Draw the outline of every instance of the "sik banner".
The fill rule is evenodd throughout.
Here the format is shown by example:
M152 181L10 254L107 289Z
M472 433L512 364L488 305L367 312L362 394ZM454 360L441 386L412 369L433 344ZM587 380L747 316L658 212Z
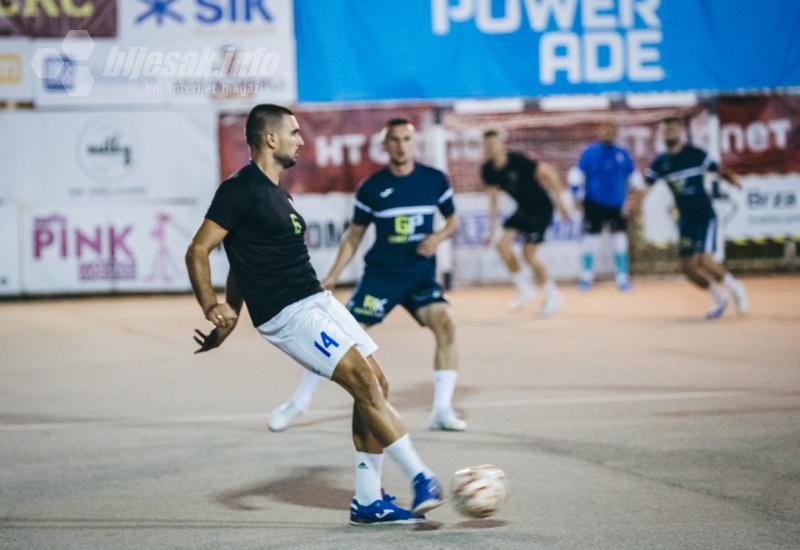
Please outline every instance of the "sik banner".
M333 2L296 2L299 99L308 102L485 97L534 97L556 94L701 90L732 91L746 89L770 89L800 85L800 50L797 46L796 28L800 28L800 2L793 0L752 1L642 0L384 0L375 2L345 0Z
M432 122L432 112L429 106L413 106L400 108L381 108L314 110L296 112L305 144L296 166L284 173L282 183L291 193L326 193L334 191L353 192L358 183L387 163L389 158L383 149L381 131L387 120L400 116L408 119L423 133ZM219 130L221 169L221 179L225 179L249 161L249 150L244 140L245 115L233 115L220 117ZM421 139L418 143L421 149L424 143Z

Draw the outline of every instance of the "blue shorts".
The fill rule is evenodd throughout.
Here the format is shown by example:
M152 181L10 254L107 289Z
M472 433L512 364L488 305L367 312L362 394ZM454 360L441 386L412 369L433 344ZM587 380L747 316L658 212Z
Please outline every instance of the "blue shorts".
M447 302L444 296L444 291L432 275L418 275L406 273L387 273L367 269L361 280L347 304L347 308L360 324L371 325L380 323L389 312L398 304L405 308L419 322L416 316L416 310L432 303Z
M681 219L679 222L679 257L688 257L698 253L712 254L716 249L716 235L717 221L715 217L697 220L687 220Z

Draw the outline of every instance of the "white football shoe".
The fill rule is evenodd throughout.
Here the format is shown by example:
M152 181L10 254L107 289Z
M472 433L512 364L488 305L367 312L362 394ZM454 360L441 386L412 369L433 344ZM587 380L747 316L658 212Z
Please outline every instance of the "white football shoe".
M466 428L466 422L458 417L452 408L447 408L443 409L438 409L434 410L431 416L429 427L430 430L435 431L464 431Z
M523 290L519 290L516 297L509 303L509 310L512 312L518 311L522 308L534 298L536 293L533 287L528 287Z
M291 399L278 407L271 412L268 423L268 427L270 431L277 432L283 431L296 419L300 416L305 413L305 409L299 408Z
M551 292L546 295L538 315L543 318L549 318L562 308L563 304L563 299L560 292L556 291Z

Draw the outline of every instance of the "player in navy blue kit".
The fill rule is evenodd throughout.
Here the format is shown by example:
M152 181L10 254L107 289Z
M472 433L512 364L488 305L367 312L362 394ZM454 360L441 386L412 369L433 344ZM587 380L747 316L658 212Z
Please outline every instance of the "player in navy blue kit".
M538 258L538 247L544 241L546 230L552 222L556 206L563 219L569 219L568 214L561 200L561 187L560 180L554 168L548 164L530 159L520 152L509 152L495 129L484 132L484 148L486 161L483 165L481 174L490 198L489 211L489 233L486 244L493 242L496 223L497 204L501 190L507 193L517 202L517 210L503 223L503 232L497 244L497 250L510 273L517 290L517 296L511 304L512 311L518 309L535 297L535 288L530 279L521 269L512 249L512 244L520 235L524 237L523 258L530 265L535 280L544 290L544 299L540 311L541 317L549 317L561 308L562 298L553 280L549 277L546 267Z
M419 323L433 331L436 343L434 366L434 404L429 426L432 430L464 431L466 424L452 409L452 399L456 382L458 358L455 343L455 324L442 288L436 281L435 253L438 245L453 234L457 226L452 190L444 173L414 160L414 128L407 119L392 119L385 125L383 145L390 158L389 165L366 179L357 190L352 223L343 237L334 263L322 282L323 288L332 289L341 273L353 257L369 225L375 223L376 241L365 257L366 265L364 274L347 305L348 309L363 326L377 325L397 304L406 309ZM269 428L279 432L306 410L319 379L306 373L292 397L271 413ZM434 231L434 215L438 210L445 218L446 223L440 231Z
M414 449L402 421L386 399L388 385L374 354L378 347L345 308L327 291L322 289L310 262L305 240L306 223L294 208L290 196L277 184L283 170L294 165L303 142L297 121L290 110L276 105L259 105L251 110L246 123L246 139L250 147L252 161L219 186L203 222L187 251L186 260L193 290L205 317L216 326L208 335L197 330L198 353L218 347L235 328L243 300L247 305L252 322L263 337L312 372L334 381L354 397L353 422L353 439L356 449L356 492L350 508L351 524L415 523L424 520L423 513L443 503L441 487ZM384 449L411 479L414 496L411 511L394 505L394 498L382 493L381 476ZM225 302L219 303L211 285L209 253L220 244L224 245L230 265Z
M570 181L575 198L582 204L584 214L583 265L578 288L585 291L591 289L594 279L594 260L600 249L602 228L608 226L612 236L616 274L616 283L619 290L626 291L631 289L628 266L628 247L627 226L628 204L626 200L629 186L637 189L641 188L641 176L636 177L635 166L627 150L615 144L617 130L613 124L603 124L600 128L598 141L588 146L582 153L576 170L571 170Z
M729 303L727 289L733 298L738 311L743 314L748 307L745 289L726 269L712 258L716 243L717 219L704 184L704 177L707 172L716 172L736 187L741 188L737 174L711 160L705 151L683 142L683 125L679 119L669 118L664 121L664 140L668 151L657 157L645 174L645 179L649 187L659 180L664 180L672 191L679 214L679 252L682 269L692 283L710 292L715 306L705 315L710 319L720 318Z

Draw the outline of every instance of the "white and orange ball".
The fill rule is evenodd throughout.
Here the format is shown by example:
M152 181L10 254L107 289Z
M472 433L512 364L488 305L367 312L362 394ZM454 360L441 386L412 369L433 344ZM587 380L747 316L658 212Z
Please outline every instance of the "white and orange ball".
M488 464L464 468L454 473L451 486L453 502L458 512L466 516L476 518L485 518L494 514L505 503L507 496L507 482L505 474L500 468Z

